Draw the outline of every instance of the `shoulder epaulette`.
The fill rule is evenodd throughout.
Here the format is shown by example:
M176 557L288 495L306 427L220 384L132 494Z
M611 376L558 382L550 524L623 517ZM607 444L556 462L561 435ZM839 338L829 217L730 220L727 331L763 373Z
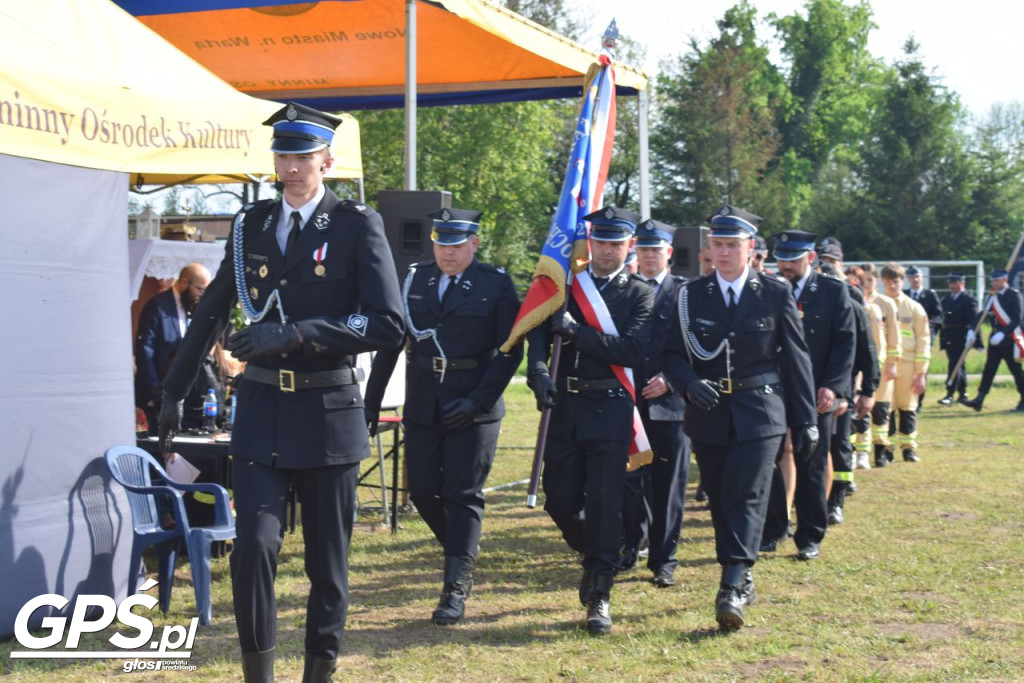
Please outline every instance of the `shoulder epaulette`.
M269 199L263 199L255 202L249 203L244 205L241 210L246 212L250 211L255 208L263 208L273 204L275 200Z
M504 269L489 263L479 262L480 269L489 272L493 272L503 274L506 272Z
M369 216L376 212L373 209L364 203L355 200L347 199L341 201L338 206L346 210L360 214L365 216Z

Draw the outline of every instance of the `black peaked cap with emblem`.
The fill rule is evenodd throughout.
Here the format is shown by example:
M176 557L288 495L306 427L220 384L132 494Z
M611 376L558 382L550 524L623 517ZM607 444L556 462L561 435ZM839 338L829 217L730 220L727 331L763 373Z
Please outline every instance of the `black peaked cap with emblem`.
M776 234L773 254L776 260L795 260L814 249L818 234L800 230L787 230Z
M583 219L591 222L590 238L599 241L624 241L630 239L635 235L640 218L639 214L625 209L609 205L582 217Z
M762 218L743 209L726 204L707 218L711 226L710 231L711 236L720 237L752 237L756 235Z
M262 123L273 128L271 151L278 153L293 154L304 154L314 152L330 146L337 128L342 122L341 118L295 102L290 102Z
M474 210L454 208L443 208L427 215L433 220L433 229L431 235L432 241L440 245L457 246L467 241L471 235L476 235L479 230L479 224L482 213Z
M674 235L678 228L674 226L666 224L651 218L649 218L640 223L637 227L636 234L638 247L658 247L666 244L671 245L673 241Z

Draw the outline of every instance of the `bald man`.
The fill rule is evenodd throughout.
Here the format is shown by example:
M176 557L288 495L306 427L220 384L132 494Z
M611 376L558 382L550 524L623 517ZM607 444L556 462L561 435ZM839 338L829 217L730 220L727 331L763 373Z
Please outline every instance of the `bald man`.
M157 417L160 407L163 379L173 360L190 321L191 316L212 278L210 271L202 263L190 263L183 268L170 288L154 296L147 302L140 315L135 344L135 360L137 368L135 385L136 405L143 409L148 421L150 434L157 435ZM200 389L204 394L207 386Z

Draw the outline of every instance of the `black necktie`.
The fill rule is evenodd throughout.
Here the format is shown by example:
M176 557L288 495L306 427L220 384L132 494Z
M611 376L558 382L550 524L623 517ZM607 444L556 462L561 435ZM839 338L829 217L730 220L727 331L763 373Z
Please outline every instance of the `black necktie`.
M731 286L727 288L727 311L731 321L736 305L735 291Z
M448 278L447 285L441 297L441 306L444 306L452 291L455 287L458 280L458 276L447 276Z
M299 211L293 211L290 217L292 224L292 226L287 237L284 255L289 255L294 245L298 240L301 230L301 215Z

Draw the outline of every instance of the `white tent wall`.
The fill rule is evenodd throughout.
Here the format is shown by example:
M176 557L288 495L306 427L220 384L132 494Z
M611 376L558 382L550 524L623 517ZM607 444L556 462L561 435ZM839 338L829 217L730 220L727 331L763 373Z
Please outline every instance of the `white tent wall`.
M102 457L107 447L135 442L127 231L128 181L125 173L95 170L0 155L0 196L5 197L0 256L0 344L0 637L10 636L20 607L33 596L54 592L69 599L78 594L106 594L118 601L125 596L132 536L131 516L123 489L111 481ZM36 628L47 614L39 609L29 624Z

